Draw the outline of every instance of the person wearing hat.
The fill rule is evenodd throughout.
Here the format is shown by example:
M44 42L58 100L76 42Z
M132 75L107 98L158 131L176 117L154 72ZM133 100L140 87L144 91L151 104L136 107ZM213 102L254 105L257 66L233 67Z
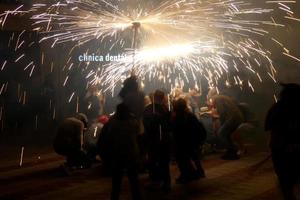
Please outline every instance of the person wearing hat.
M83 148L83 144L84 132L86 130L88 123L87 117L83 113L79 113L72 117L66 118L61 124L58 128L56 136L55 136L53 145L54 149L57 154L62 155L66 157L66 165L71 168L73 167L82 168L80 167L86 168L90 167L91 163L88 158Z

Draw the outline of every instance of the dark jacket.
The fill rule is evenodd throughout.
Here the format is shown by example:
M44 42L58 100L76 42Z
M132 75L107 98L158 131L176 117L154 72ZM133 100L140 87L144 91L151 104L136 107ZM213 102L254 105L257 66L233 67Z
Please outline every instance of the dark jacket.
M267 115L265 123L265 130L270 132L270 145L272 154L273 166L281 184L294 184L300 180L300 159L299 161L300 153L300 108L299 104L300 100L300 87L296 90L295 91L292 85L284 89L281 93L281 97L279 101L271 107Z
M172 121L172 125L174 137L177 148L189 150L193 150L203 144L206 138L206 131L203 125L196 117L193 113L189 112L187 112L180 114L176 114Z
M145 131L146 148L150 151L154 152L155 151L169 151L171 139L170 132L171 132L170 121L170 113L167 108L160 104L149 104L145 109L143 116L143 120Z
M74 151L80 151L81 149L81 137L83 137L83 133L84 125L81 121L75 118L66 118L59 127L55 138L53 143L54 149L58 154L65 155Z
M214 100L216 108L220 118L221 125L223 125L225 123L236 124L237 126L241 124L244 120L243 115L237 104L234 100L227 96L221 95L217 95L213 97L213 102Z
M130 167L139 164L139 151L138 144L137 140L139 131L139 123L137 119L131 114L125 117L121 117L116 113L109 121L107 124L105 124L102 130L97 144L100 155L104 162L114 168L117 167Z
M279 101L271 107L271 108L268 112L265 123L265 130L271 132L271 139L270 144L272 149L286 149L288 145L296 145L300 146L300 114L299 116L300 109L290 103L282 101Z

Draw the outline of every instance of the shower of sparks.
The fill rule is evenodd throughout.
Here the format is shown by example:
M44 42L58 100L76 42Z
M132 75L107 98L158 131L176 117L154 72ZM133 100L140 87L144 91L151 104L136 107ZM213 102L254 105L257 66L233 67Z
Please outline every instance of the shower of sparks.
M129 3L124 7L125 2L110 3L104 0L69 0L57 2L53 4L36 3L27 11L21 5L13 10L6 11L0 15L0 24L3 28L10 15L30 15L33 30L38 31L41 36L40 43L48 40L52 41L51 47L53 48L62 43L69 43L73 45L69 53L69 58L63 69L71 69L75 63L71 63L74 48L85 48L87 52L91 52L95 45L99 45L96 51L100 53L112 50L126 54L125 58L105 64L93 62L79 63L84 66L85 76L91 84L101 85L105 91L109 90L113 91L116 86L133 71L143 80L157 80L173 87L187 83L191 86L198 87L199 78L205 78L211 86L221 82L227 85L235 84L240 85L246 83L253 92L255 87L252 83L256 80L262 82L263 78L269 77L276 83L276 72L272 57L272 52L270 47L263 45L263 41L269 40L281 48L282 54L297 61L300 59L290 54L285 45L272 35L272 27L285 28L284 20L299 21L290 7L297 1L282 0L274 1L259 1L219 0L200 1L196 0L171 0L163 1L157 6L141 3L132 8ZM137 31L137 49L131 49L133 31ZM15 51L25 45L21 38L22 33L18 36ZM25 55L24 53L15 59L15 63L22 60ZM32 65L30 76L31 76L35 66L30 62L24 70ZM63 87L68 83L69 76L67 75L64 80ZM74 91L69 98L69 103L73 99ZM135 29L133 25L137 23L141 25ZM42 63L44 63L44 54L42 54ZM2 63L2 70L7 62Z
M262 49L261 44L248 38L247 40L236 44L230 41L224 46L217 45L215 41L197 42L181 44L175 44L164 47L154 48L145 48L135 52L135 61L138 68L136 68L135 73L141 77L147 77L150 79L157 78L168 84L169 82L173 85L180 85L180 81L183 80L188 83L191 82L197 83L197 80L201 75L206 78L209 83L217 83L218 81L224 74L232 72L230 68L230 64L235 65L236 69L234 68L235 71L245 70L256 76L260 77L258 73L256 73L255 68L260 68L260 64L257 60L263 60L269 64L271 73L276 73L268 53ZM110 86L109 89L114 86L109 83L113 80L116 82L121 81L124 75L129 73L132 69L132 55L130 53L125 57L126 58L116 62L109 63L98 81L102 83ZM176 78L172 81L173 74L179 75L180 79ZM256 62L251 60L256 57ZM102 76L106 79L101 80Z

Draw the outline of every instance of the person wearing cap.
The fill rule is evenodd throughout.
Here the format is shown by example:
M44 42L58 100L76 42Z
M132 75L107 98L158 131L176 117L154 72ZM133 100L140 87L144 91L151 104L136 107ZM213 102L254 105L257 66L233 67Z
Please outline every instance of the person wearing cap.
M80 168L82 167L86 168L90 167L91 163L88 158L83 148L84 138L84 132L87 127L88 123L87 117L83 113L79 113L72 117L66 118L61 124L58 128L56 136L55 136L53 145L55 152L66 157L66 165L69 167L76 167Z

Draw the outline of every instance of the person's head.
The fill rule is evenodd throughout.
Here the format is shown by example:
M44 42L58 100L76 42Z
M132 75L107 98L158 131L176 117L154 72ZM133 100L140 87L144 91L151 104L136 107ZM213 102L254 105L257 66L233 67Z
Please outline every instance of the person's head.
M128 78L124 81L123 86L123 87L120 92L119 95L121 98L125 98L125 97L128 93L138 91L139 89L139 85L137 79L137 77L136 76L132 76Z
M282 88L283 87L280 94L280 100L284 101L293 102L298 102L299 104L300 98L300 85L295 83L289 83L287 84L281 83Z
M156 90L154 94L154 103L159 104L163 104L164 103L165 93L164 92L160 90Z
M87 128L88 124L88 120L86 115L82 113L77 113L75 116L75 118L81 121L82 123L83 121L84 127L85 128Z
M175 113L180 113L178 114L186 112L188 109L186 100L182 98L180 98L174 102L173 108Z
M117 119L121 120L128 119L130 116L131 115L130 112L129 108L123 103L119 103L121 104L118 104L116 109L116 113L115 115Z
M150 102L152 102L150 97L148 95L144 97L144 106L146 106L150 104L152 103Z

